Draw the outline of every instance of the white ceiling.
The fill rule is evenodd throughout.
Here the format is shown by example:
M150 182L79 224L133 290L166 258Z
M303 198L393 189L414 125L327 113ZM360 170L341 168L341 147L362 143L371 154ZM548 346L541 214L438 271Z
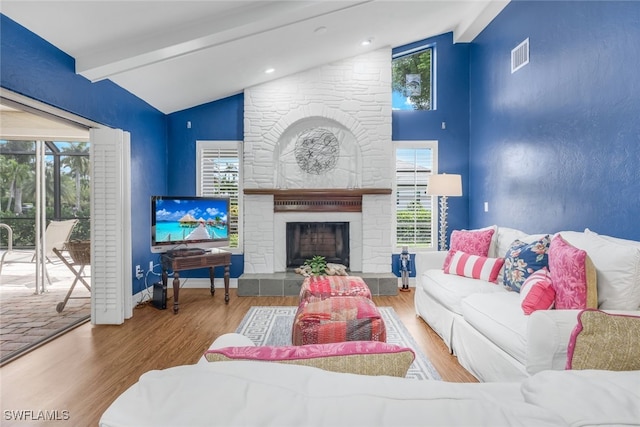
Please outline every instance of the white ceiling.
M1 12L76 59L76 72L93 81L109 79L164 113L171 113L236 94L248 87L321 65L387 46L395 47L452 31L456 42L470 42L502 10L509 0L430 0L304 1L300 0L272 1L165 0L109 1L77 0L58 1L2 0ZM276 69L271 75L263 73L269 66ZM373 40L369 47L359 44L366 39Z

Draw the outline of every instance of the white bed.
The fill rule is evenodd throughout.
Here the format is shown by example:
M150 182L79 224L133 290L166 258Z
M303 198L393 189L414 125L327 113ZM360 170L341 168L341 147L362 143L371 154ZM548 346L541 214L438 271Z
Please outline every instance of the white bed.
M376 377L328 372L312 367L263 362L215 362L176 367L160 371L150 371L112 403L100 420L100 427L185 426L409 426L567 426L640 425L640 371L622 372L596 371L545 371L518 383L490 383L468 384L416 380L382 376Z

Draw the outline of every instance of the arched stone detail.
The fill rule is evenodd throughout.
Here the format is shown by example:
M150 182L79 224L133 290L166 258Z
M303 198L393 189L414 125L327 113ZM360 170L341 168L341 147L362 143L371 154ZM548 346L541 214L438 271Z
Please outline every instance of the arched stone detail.
M370 140L367 136L367 131L351 116L341 111L328 108L322 105L315 104L302 107L289 113L280 119L264 137L265 141L276 142L273 146L274 182L275 188L362 188L362 154ZM323 128L329 130L338 138L340 145L340 154L335 168L325 174L317 175L307 173L300 168L295 159L294 148L296 138L303 132L317 128Z

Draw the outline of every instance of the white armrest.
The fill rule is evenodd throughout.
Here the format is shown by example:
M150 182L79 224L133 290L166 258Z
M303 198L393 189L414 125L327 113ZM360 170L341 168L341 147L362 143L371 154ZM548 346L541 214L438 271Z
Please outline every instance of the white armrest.
M529 317L527 324L526 340L527 350L526 370L531 375L544 370L564 370L567 362L567 349L571 334L577 323L577 317L581 310L539 310L532 313ZM640 315L640 311L603 310L609 313L615 314Z
M426 252L417 252L415 255L415 261L416 279L418 280L423 275L425 271L432 269L442 269L442 267L448 251L430 251Z
M527 350L526 370L531 375L540 371L552 369L557 370L565 370L567 354L567 347L571 333L577 323L577 316L580 310L537 310L530 315L527 324L526 340Z

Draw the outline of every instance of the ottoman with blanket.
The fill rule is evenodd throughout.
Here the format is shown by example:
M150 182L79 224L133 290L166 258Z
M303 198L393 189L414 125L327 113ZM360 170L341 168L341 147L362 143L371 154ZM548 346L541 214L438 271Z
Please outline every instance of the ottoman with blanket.
M324 299L311 298L301 301L294 319L292 334L292 345L318 344L351 341L377 341L386 342L386 328L380 313L371 299L363 296L337 296Z
M300 294L300 301L307 301L311 298L325 299L337 296L361 296L371 299L371 292L369 288L362 278L357 276L312 276L305 278L302 284Z

